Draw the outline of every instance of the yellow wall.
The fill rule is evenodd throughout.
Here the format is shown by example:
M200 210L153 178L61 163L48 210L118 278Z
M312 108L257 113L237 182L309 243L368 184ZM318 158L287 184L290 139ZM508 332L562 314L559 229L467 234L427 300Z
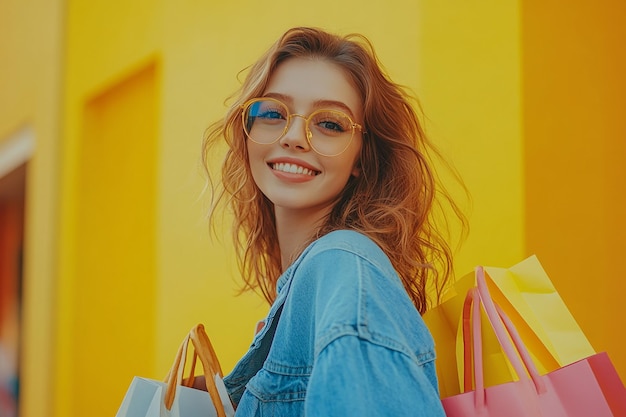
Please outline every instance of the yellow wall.
M608 351L622 377L626 379L626 337L621 329L624 316L624 297L626 293L626 266L623 261L626 244L626 126L624 119L626 112L626 54L623 47L626 41L626 3L619 0L603 0L595 3L575 2L563 7L550 2L528 0L523 3L524 94L523 98L525 149L527 240L528 250L537 254L596 350Z
M58 223L58 185L61 76L63 8L61 2L52 0L3 0L0 5L0 143L18 132L33 132L35 145L34 154L27 165L26 182L26 194L23 301L22 312L22 348L20 360L22 385L20 389L20 411L23 416L49 416L53 396L50 388L54 374L54 350L56 275Z
M521 85L520 62L521 58L519 1L489 2L458 2L452 7L448 2L422 1L416 14L419 44L414 66L416 90L427 116L427 129L436 143L456 166L471 195L471 204L464 204L470 219L470 233L455 261L457 270L462 276L477 264L507 266L519 262L524 255L523 137L521 129ZM457 191L460 202L464 202L463 194Z
M155 287L156 249L156 168L158 88L160 79L158 63L152 63L87 102L83 115L83 125L78 162L76 217L74 219L76 227L76 273L73 285L74 301L73 337L70 364L72 381L77 386L86 369L96 375L117 375L120 380L130 380L134 374L147 374L152 372L154 357ZM117 397L123 392L117 384L106 384L97 390L92 390L74 398L75 410L85 410L102 398ZM103 343L107 345L106 354L99 354L96 362L93 353L101 352Z
M25 123L35 126L38 151L29 167L25 315L26 332L23 377L23 416L113 416L133 374L162 379L168 369L180 340L193 324L204 322L227 372L247 348L254 324L267 308L255 295L234 297L238 282L226 229L223 242L210 241L204 216L208 199L199 197L204 184L198 163L203 130L224 112L223 100L238 86L237 72L251 63L286 27L315 24L339 32L362 32L370 38L393 78L417 92L428 118L427 130L463 176L472 196L470 235L456 261L460 274L479 263L506 267L536 252L597 347L608 349L625 374L619 338L610 331L611 314L618 315L618 301L623 289L615 262L624 234L624 200L617 198L623 180L624 126L617 121L624 108L623 56L616 53L624 36L623 13L610 12L610 0L597 10L569 8L565 17L535 1L441 4L435 1L341 2L327 0L298 4L281 0L270 3L197 1L68 1L64 3L8 0L0 5L0 27L11 36L0 37L0 141ZM593 286L576 279L572 258L596 261ZM572 79L587 106L579 107L569 94ZM567 39L581 46L572 53ZM577 233L563 237L574 223ZM582 31L578 20L588 16Z

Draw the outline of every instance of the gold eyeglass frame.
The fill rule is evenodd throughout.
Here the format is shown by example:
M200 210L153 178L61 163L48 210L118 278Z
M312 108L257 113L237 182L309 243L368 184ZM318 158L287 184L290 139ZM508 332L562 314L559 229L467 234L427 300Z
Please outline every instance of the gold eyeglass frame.
M270 97L257 97L249 100L241 105L241 113L242 125L244 132L248 138L255 143L263 145L267 145L274 144L285 136L291 126L291 121L293 117L299 117L304 119L307 142L312 150L320 155L330 157L341 155L348 149L354 137L355 129L358 129L361 133L365 133L361 125L353 121L351 117L343 111L327 109L319 109L312 112L308 117L297 113L292 113L287 105L278 99ZM351 136L345 147L341 152L334 154L325 154L319 151L311 142L313 134L310 129L309 123L314 115L321 113L334 113L346 118L350 122L351 132ZM260 142L252 138L246 128L246 111L254 102L271 101L283 106L287 111L287 121L282 133L276 139L271 142Z

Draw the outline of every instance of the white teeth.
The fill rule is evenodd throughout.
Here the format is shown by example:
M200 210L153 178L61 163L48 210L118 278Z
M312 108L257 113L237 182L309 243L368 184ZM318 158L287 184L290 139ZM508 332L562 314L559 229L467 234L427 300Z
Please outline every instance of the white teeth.
M313 176L317 174L309 169L295 164L285 163L276 163L271 165L274 170L290 173L297 174L301 174Z

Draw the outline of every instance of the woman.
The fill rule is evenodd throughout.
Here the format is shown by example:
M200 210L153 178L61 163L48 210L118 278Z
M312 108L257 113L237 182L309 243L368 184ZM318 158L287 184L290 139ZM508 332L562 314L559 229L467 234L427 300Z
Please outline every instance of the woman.
M438 189L426 152L430 147L406 94L384 74L368 41L358 34L341 37L313 28L295 28L286 32L251 68L225 119L208 130L205 142L205 165L210 146L225 139L229 149L222 168L222 186L216 201L227 202L234 213L236 250L247 289L259 290L272 305L262 330L257 334L249 351L224 380L239 416L443 416L438 394L433 341L421 318L427 307L427 289L441 290L451 270L451 251L433 225L432 209Z

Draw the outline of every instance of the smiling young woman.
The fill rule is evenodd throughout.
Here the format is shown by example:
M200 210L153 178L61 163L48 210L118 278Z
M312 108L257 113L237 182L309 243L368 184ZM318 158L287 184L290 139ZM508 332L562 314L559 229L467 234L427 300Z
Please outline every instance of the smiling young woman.
M427 310L427 286L441 289L451 270L451 251L435 226L431 210L439 190L427 156L430 146L406 93L383 73L371 45L362 35L337 36L315 28L295 28L286 32L251 68L224 121L216 123L207 132L204 154L205 162L212 145L225 139L229 149L222 170L221 190L215 190L218 202L228 203L235 216L233 233L242 275L247 289L260 290L272 305L262 330L257 334L251 348L224 381L239 416L355 416L443 416L436 379L434 344L420 314Z

